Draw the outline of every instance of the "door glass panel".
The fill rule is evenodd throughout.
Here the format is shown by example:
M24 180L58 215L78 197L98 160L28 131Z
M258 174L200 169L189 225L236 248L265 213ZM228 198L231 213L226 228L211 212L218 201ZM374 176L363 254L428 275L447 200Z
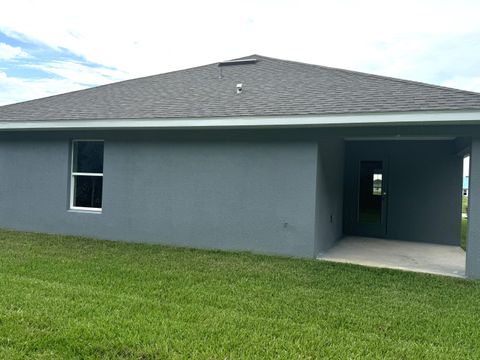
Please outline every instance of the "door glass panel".
M382 209L383 177L383 161L361 161L360 164L359 200L359 223L381 223Z
M381 196L382 194L382 180L383 174L379 173L374 173L373 176L373 188L372 195L377 196Z

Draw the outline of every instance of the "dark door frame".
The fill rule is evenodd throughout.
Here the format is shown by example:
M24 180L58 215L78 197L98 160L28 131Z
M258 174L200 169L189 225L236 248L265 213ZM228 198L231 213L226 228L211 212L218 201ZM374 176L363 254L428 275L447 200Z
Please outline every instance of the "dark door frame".
M387 234L388 213L389 169L388 153L385 142L377 142L381 146L370 147L366 144L362 147L355 146L355 151L347 152L348 157L345 162L345 166L344 217L344 234L350 235L385 238ZM382 163L382 188L381 201L381 210L380 221L371 223L360 221L360 179L361 165L362 161L377 161Z

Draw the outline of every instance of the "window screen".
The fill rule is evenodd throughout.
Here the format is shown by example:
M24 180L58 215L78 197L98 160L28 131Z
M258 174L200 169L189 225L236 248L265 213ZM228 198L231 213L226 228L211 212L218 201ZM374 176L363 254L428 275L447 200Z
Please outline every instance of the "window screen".
M84 209L101 210L102 206L103 174L103 156L104 142L97 140L74 140L72 144L72 159L71 188L71 208L78 209Z

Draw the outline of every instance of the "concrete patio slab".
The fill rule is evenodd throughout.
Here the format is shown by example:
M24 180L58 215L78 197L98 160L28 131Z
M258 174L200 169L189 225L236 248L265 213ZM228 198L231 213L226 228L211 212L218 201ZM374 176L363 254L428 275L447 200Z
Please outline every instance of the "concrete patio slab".
M387 268L426 273L457 277L465 277L465 269L466 255L464 250L457 246L435 244L361 237L345 237L330 249L316 258L321 260L355 264L376 267Z

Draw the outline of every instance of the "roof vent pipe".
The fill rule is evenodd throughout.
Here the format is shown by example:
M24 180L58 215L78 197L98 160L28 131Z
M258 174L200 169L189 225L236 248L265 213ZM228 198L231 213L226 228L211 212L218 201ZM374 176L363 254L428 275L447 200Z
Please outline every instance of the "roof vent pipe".
M219 68L220 67L225 66L237 65L254 64L258 61L257 60L256 58L249 58L245 59L242 59L225 61L218 63Z
M243 90L243 85L242 83L238 83L236 86L236 92L237 94L241 94Z

